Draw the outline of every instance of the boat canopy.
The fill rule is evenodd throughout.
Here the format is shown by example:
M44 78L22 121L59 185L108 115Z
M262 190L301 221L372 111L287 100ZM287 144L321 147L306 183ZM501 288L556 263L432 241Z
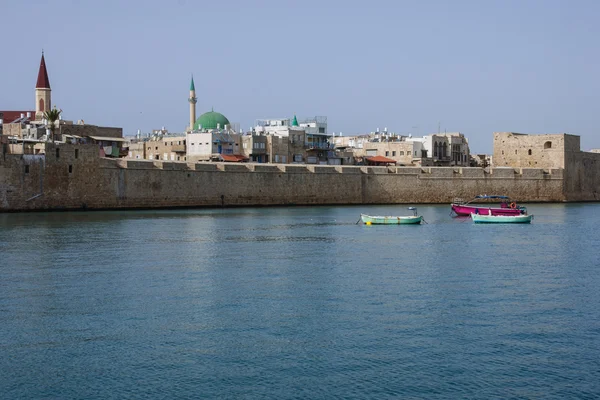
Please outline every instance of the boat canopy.
M498 195L478 195L474 197L477 199L509 199L509 197L508 196Z

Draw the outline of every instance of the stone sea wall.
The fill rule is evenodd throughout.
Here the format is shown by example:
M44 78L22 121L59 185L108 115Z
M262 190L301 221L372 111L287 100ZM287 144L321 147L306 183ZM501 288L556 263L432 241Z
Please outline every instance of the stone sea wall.
M173 162L145 160L120 160L99 158L97 146L89 145L53 145L48 143L45 155L19 155L5 154L0 157L0 211L16 211L58 209L97 209L226 206L309 205L449 203L456 197L469 199L478 194L504 194L524 202L560 202L574 200L595 200L594 195L578 193L575 187L566 197L564 169L509 168L496 168L486 171L480 168L440 167L384 167L202 163ZM581 187L598 187L593 182ZM586 174L582 179L597 179Z

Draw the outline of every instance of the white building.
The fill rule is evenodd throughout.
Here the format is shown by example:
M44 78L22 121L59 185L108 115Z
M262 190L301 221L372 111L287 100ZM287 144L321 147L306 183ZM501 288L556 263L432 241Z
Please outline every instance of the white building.
M186 135L186 154L187 160L192 162L201 161L219 160L221 154L228 155L239 154L240 151L239 146L239 135L226 130L207 130L203 131L188 132Z

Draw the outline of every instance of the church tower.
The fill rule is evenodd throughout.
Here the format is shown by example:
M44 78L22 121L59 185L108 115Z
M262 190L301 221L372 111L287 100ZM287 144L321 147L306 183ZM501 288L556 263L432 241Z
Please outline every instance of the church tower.
M195 88L194 84L193 75L191 79L190 92L190 98L189 96L188 101L190 104L190 119L189 132L193 131L194 127L194 124L196 120L196 106L197 100L195 92Z
M36 109L35 120L42 120L45 111L49 111L51 108L51 90L48 77L43 51L42 50L42 54L38 76L35 90L36 104Z

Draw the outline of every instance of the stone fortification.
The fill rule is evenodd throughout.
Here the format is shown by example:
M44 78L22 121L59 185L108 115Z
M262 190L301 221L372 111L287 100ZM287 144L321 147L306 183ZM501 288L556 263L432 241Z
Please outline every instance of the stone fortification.
M502 166L507 166L519 168L529 167L547 169L563 169L564 180L563 195L567 201L600 201L600 153L590 152L584 152L580 150L580 136L568 134L544 134L532 135L507 132L495 132L494 137L494 146L493 163L495 167Z
M446 203L457 197L470 198L476 194L505 194L525 202L558 202L571 200L564 192L564 175L562 169L518 168L494 168L487 171L480 168L452 167L387 167L196 163L99 158L96 145L47 143L44 155L19 155L5 154L0 157L0 211L60 209L140 208L215 206L237 206L359 204ZM577 192L579 186L568 193L580 200L593 200Z

